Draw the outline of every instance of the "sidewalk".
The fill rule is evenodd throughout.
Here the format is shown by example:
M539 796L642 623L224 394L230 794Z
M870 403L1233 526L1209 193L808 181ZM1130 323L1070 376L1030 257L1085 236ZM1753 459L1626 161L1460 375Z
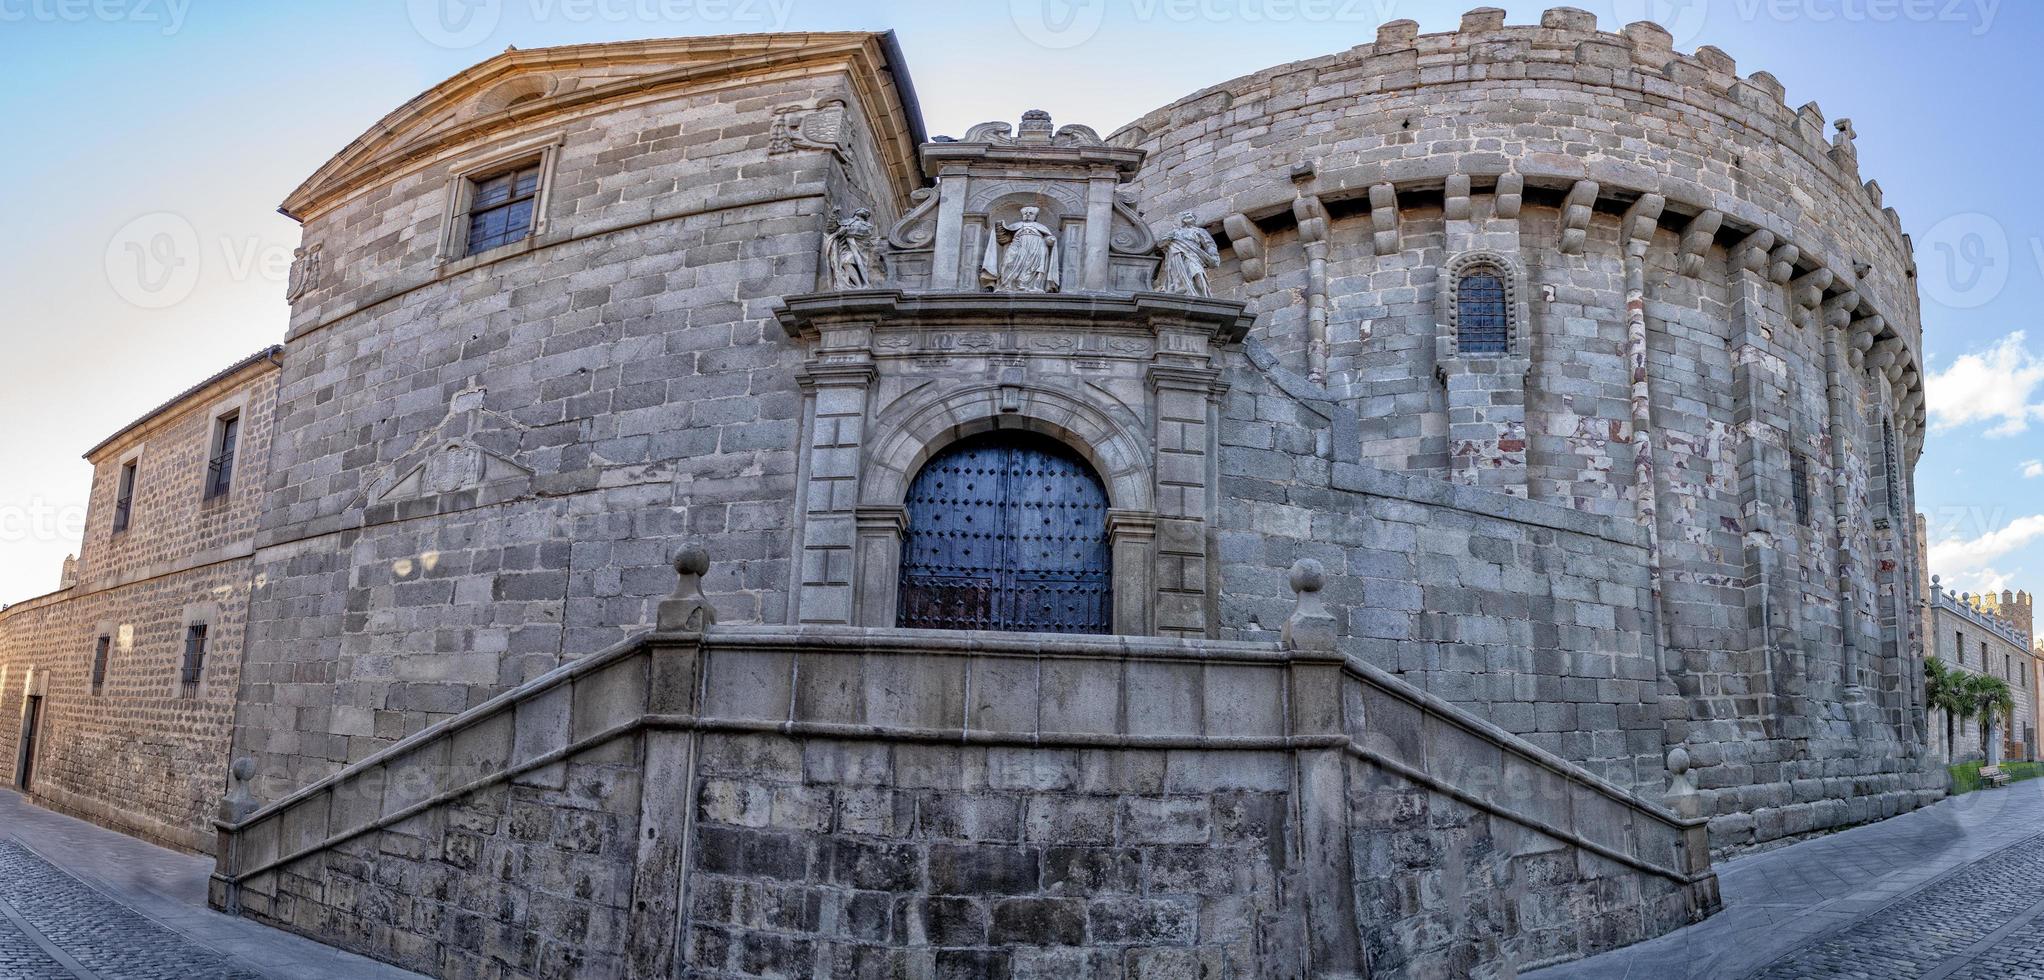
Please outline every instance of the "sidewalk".
M1713 980L1748 976L1791 954L1804 966L1790 972L1810 976L1948 976L1971 964L1988 965L2003 944L2029 942L2004 923L2021 924L2004 915L1998 921L1976 889L1944 886L1975 870L1997 870L2009 894L2044 898L2044 873L2014 862L2016 845L2044 835L2044 778L1962 795L1895 818L1722 863L1717 868L1725 909L1709 920L1645 943L1523 975L1526 980ZM1825 946L1825 941L1864 922L1875 932L1900 940L1890 945L1925 961L1898 963L1893 955L1873 966L1852 962L1857 945L1868 959L1881 956L1870 944L1838 943L1844 954ZM1948 957L1934 953L1950 939L1952 918L1979 932L1978 942L1957 944ZM1907 915L1875 915L1898 901L1910 903Z
M164 849L88 823L35 807L11 790L0 790L0 977L201 980L217 978L287 978L291 980L420 980L417 975L249 921L216 913L204 904L212 860Z

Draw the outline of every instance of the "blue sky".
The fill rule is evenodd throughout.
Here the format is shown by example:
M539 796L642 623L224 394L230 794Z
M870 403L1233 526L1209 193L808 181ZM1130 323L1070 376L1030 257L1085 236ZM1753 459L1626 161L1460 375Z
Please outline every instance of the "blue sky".
M12 136L0 162L0 213L13 233L0 238L0 283L6 298L0 394L0 603L53 589L63 555L76 549L90 471L78 454L184 386L282 337L284 273L298 229L274 209L292 187L389 110L452 73L505 48L645 37L775 30L897 29L933 134L1038 108L1105 132L1175 98L1231 76L1372 41L1379 21L1410 17L1428 31L1451 30L1470 4L1387 0L994 0L889 3L848 0L320 0L0 0L0 113ZM2033 314L2044 299L2044 196L2034 191L2041 138L2031 97L2043 84L2044 10L2020 0L1579 0L1607 30L1648 16L1669 26L1681 51L1710 43L1783 80L1792 105L1816 99L1829 116L1855 119L1863 173L1878 179L1919 246L1934 431L1918 472L1920 506L1931 518L1935 570L1962 589L2044 587L2044 327ZM1504 3L1510 23L1535 23L1544 4Z

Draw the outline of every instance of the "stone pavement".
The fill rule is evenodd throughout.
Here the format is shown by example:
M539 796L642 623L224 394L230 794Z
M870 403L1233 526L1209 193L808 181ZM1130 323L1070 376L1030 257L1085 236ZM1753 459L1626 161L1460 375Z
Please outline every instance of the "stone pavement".
M1924 978L2044 978L2044 948L2033 940L2044 905L2044 780L2032 780L2001 789L1975 792L1878 823L1727 861L1717 866L1725 909L1705 922L1633 947L1523 975L1526 980L1718 980L1726 978Z
M205 906L206 882L213 860L167 850L28 804L14 791L0 790L0 978L7 980L266 980L418 980L417 975L251 922L215 913Z

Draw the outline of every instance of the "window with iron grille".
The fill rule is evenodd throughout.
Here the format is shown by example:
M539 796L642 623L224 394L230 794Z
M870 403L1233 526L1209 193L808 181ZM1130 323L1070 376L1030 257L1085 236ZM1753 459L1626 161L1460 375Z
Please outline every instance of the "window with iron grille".
M231 490L238 438L239 420L237 412L219 418L216 422L208 471L205 498L209 500L224 496Z
M188 626L181 672L181 697L192 698L197 696L205 659L208 628L206 624L193 624Z
M1792 499L1797 524L1807 527L1812 525L1813 518L1811 497L1809 484L1810 480L1807 458L1802 453L1792 453L1791 458L1791 472L1790 476Z
M111 646L111 636L101 636L97 638L92 664L90 684L91 695L97 696L103 693Z
M134 494L137 480L138 462L128 462L122 466L118 480L116 498L112 526L112 531L116 533L124 531L130 526Z
M541 165L537 162L529 162L515 168L472 179L467 222L466 254L471 255L522 240L531 233L540 183Z
M1488 265L1478 265L1458 278L1456 293L1456 348L1459 353L1510 353L1509 307L1504 272Z

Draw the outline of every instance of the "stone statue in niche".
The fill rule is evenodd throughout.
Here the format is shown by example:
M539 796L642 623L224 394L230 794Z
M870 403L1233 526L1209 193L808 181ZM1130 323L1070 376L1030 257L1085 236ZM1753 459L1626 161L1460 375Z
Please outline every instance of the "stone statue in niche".
M1157 249L1162 256L1154 283L1156 289L1163 292L1200 297L1211 297L1207 269L1217 267L1220 261L1217 244L1211 234L1198 225L1196 214L1189 211L1180 215L1180 225L1159 238Z
M1012 223L993 222L994 234L989 237L980 273L981 282L995 291L1014 292L1057 292L1060 288L1060 273L1056 237L1050 228L1038 222L1039 208L1023 207L1020 211L1020 220Z
M878 247L878 232L872 222L870 209L858 208L850 218L843 218L835 208L832 213L835 228L826 236L823 247L823 262L830 288L837 290L854 290L875 288L885 279L884 262Z

